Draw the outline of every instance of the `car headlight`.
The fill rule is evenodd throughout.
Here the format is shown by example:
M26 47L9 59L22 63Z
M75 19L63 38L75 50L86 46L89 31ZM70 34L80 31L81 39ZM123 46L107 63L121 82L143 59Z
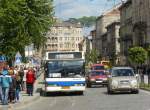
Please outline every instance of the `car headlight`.
M138 84L137 80L132 80L131 83L132 86L137 86Z
M104 81L108 80L106 79L108 78L103 78Z
M112 82L112 86L113 86L117 87L118 85L118 81L114 80Z
M95 79L90 79L91 81L95 81Z

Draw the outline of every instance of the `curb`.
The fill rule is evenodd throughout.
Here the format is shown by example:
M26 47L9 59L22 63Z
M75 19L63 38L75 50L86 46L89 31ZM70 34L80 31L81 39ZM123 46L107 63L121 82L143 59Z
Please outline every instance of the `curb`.
M10 104L8 105L8 109L11 110L17 110L22 109L29 105L29 104L33 104L31 103L38 101L39 98L40 100L40 93L38 93L36 92L38 88L37 86L39 81L41 81L41 79L42 75L41 77L42 73L40 73L39 77L38 77L36 82L35 83L36 86L34 92L34 96L33 96L27 100L23 101L19 102L21 103ZM1 105L0 104L0 108L2 108L5 106ZM2 109L0 109L0 110L1 110Z
M150 92L150 90L145 88L141 88L139 89L144 90Z

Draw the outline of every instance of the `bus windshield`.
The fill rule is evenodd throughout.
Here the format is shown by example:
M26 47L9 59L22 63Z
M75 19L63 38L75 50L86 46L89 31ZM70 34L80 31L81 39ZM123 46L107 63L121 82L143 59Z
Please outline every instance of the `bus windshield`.
M61 60L57 61L57 60L55 61L49 61L47 64L47 76L50 77L80 77L84 75L84 62L80 60L75 61L73 60L65 60L59 61Z

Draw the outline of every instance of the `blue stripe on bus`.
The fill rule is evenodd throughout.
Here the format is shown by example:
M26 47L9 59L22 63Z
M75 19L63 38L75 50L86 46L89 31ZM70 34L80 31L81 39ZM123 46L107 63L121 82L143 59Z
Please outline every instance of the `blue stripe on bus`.
M72 86L76 84L85 84L85 81L57 81L59 82L55 81L53 82L47 82L48 85L52 85L63 86Z

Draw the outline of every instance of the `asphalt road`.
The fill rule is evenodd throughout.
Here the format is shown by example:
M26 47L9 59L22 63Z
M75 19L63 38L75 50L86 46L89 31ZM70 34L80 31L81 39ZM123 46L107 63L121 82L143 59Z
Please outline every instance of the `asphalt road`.
M72 94L60 94L62 95L55 94L54 96L42 97L37 101L27 106L25 106L25 108L20 109L23 110L150 110L150 93L141 90L139 94L131 94L125 93L109 95L106 92L106 88L88 88L85 93L84 96L80 96L75 94L71 95Z

